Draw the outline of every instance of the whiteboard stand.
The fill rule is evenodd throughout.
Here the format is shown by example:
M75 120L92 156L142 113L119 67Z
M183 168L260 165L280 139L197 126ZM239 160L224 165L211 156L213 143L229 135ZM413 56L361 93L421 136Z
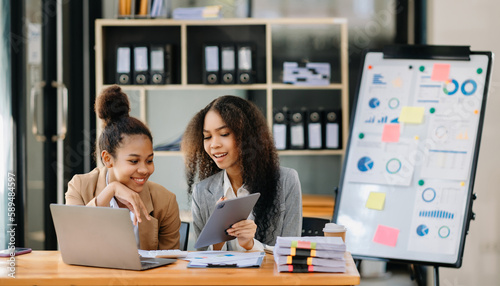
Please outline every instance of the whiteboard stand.
M434 266L434 284L435 286L439 286L439 271L438 266Z
M382 50L365 50L355 99L353 104L350 130L332 222L346 226L347 249L355 259L368 259L413 265L434 266L434 284L439 286L439 267L461 268L466 238L470 223L475 217L472 206L476 196L473 192L491 73L493 54L487 51L471 51L469 46L432 46L398 45L386 47Z

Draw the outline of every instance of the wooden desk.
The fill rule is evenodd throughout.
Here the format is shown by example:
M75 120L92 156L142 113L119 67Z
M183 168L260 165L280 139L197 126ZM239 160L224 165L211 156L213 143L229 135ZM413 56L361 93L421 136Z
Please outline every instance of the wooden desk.
M272 255L266 255L260 268L223 268L197 269L187 268L188 261L179 260L173 264L166 266L143 271L122 270L69 265L64 263L58 251L32 251L34 252L16 257L16 269L15 278L9 277L7 272L8 264L8 258L0 258L0 285L143 285L359 285L360 277L350 254L346 253L347 268L346 273L278 273Z

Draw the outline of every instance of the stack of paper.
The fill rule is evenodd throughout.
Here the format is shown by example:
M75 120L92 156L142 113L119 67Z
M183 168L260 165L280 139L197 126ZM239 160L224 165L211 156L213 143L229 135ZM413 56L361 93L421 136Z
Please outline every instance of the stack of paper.
M217 19L221 18L221 7L219 4L214 6L199 7L183 8L178 8L174 9L173 14L173 18L176 19L198 20L211 19Z
M274 250L274 258L280 272L345 272L346 268L346 263L344 257L346 247L343 241L340 237L278 237Z
M247 267L260 267L261 264L265 255L265 252L246 252L224 251L203 251L199 252L190 252L184 260L190 261L187 268L199 268L222 267L232 267L236 268Z

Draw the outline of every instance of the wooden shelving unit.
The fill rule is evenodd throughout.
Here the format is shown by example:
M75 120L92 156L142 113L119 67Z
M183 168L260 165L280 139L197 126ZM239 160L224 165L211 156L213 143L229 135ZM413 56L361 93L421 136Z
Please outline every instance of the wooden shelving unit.
M242 18L244 19L225 19L205 21L183 21L167 19L100 19L96 21L96 94L106 87L114 83L113 67L115 66L114 51L117 44L124 43L137 43L165 41L177 46L174 72L178 75L172 84L164 85L122 85L123 90L139 92L141 105L140 110L140 116L143 121L147 122L148 107L146 98L149 92L158 91L165 91L165 96L169 96L168 91L193 91L202 92L208 90L232 90L257 91L265 93L265 113L269 126L272 127L273 106L274 98L277 91L335 91L340 92L342 122L341 127L343 149L347 145L349 116L348 97L348 51L347 20L343 18L298 18L264 19ZM337 26L339 30L339 40L337 51L339 55L338 66L332 66L332 70L336 70L340 75L340 80L325 86L302 86L283 84L279 82L273 82L273 44L274 28L279 27L315 26L316 25ZM249 40L257 43L258 62L256 67L258 75L256 84L242 85L204 85L201 81L201 47L199 43L203 41L208 34L214 41L223 40L245 41ZM280 156L316 156L339 155L343 157L344 149L337 150L291 150L279 151ZM179 151L160 151L154 153L158 156L182 156ZM214 31L226 31L225 35L218 36ZM228 33L232 39L226 39ZM98 122L97 127L99 132L100 125Z

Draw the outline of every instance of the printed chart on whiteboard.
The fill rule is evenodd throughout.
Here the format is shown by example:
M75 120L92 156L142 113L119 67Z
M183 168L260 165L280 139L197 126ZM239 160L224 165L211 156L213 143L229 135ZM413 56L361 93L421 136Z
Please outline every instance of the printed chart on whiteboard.
M491 53L470 53L468 60L456 60L396 58L386 58L381 51L366 52L358 93L353 111L352 127L336 206L335 221L347 227L347 247L355 256L400 260L456 265L462 252L469 200L471 196L482 125L491 60Z

